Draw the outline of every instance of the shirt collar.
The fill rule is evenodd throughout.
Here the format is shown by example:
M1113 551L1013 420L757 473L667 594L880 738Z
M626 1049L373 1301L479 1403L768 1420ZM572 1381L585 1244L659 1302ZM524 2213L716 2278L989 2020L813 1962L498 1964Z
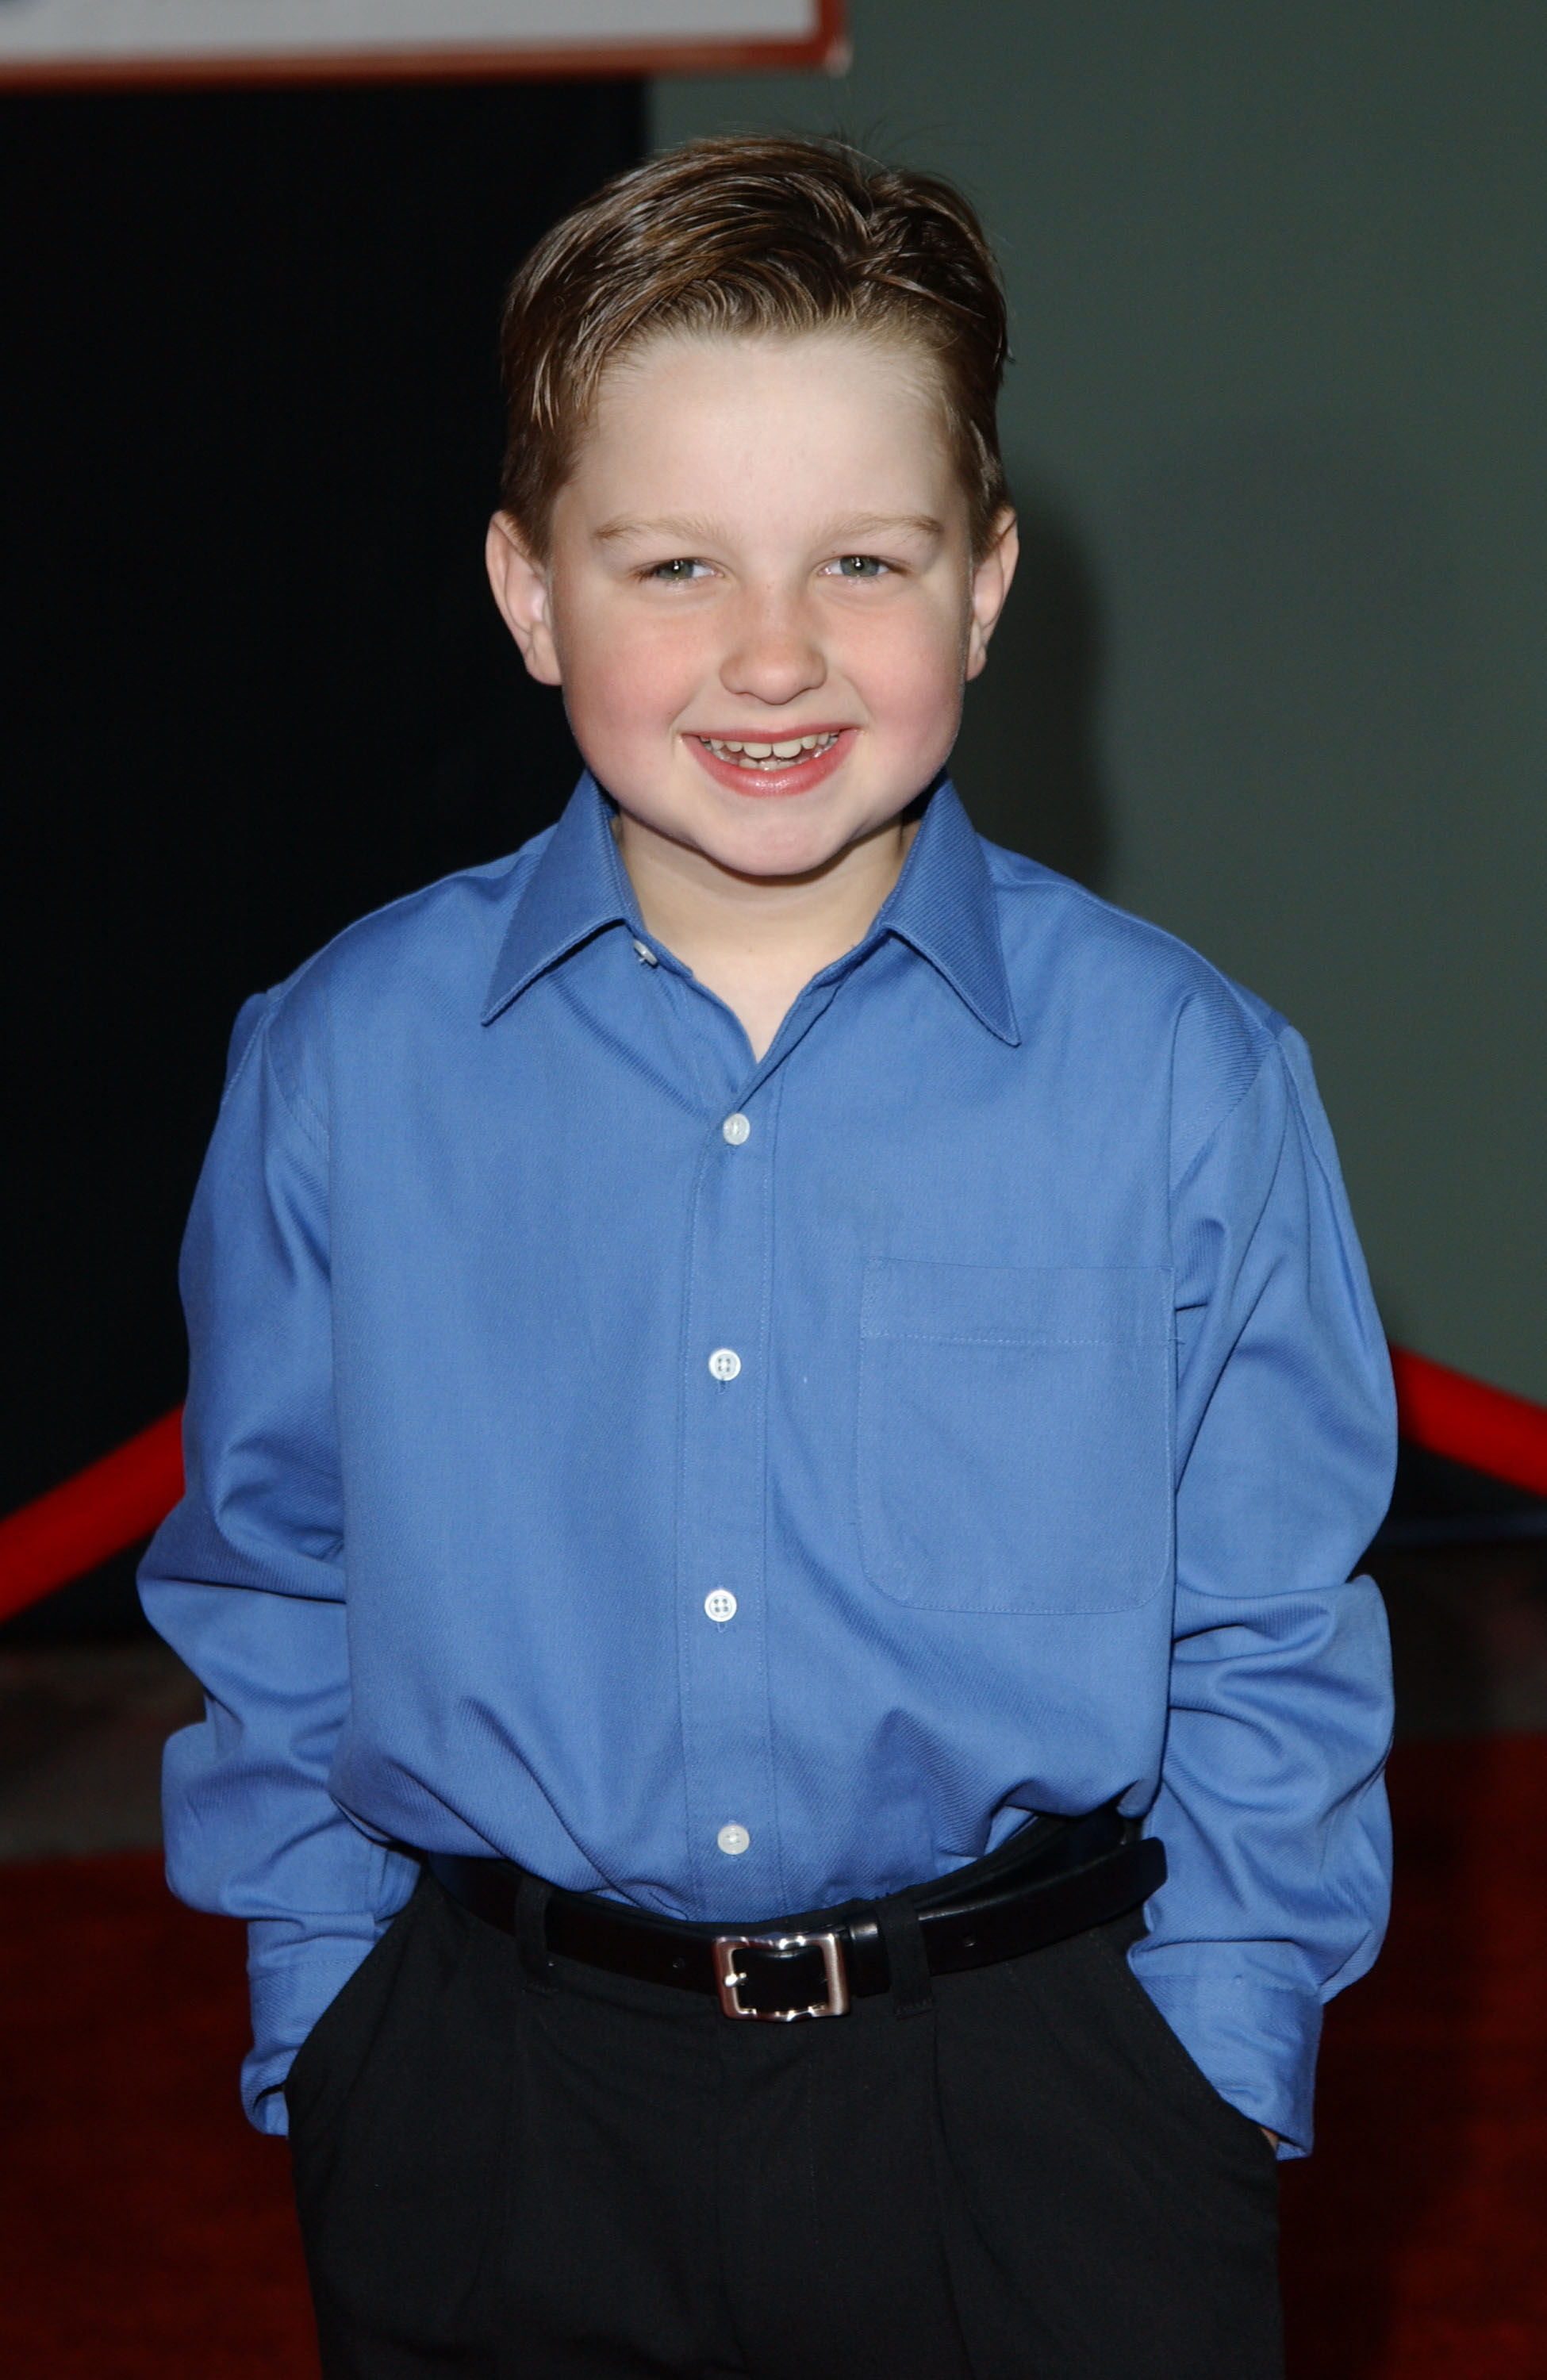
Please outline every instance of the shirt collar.
M600 932L620 923L640 933L636 905L611 832L609 808L590 772L583 774L554 829L511 917L493 975L481 1021L488 1025L537 978Z
M1020 1039L1003 956L993 889L981 843L950 782L941 779L930 795L899 879L862 947L889 933L907 943L938 972L983 1026L1012 1047ZM611 832L609 808L592 778L586 773L554 827L510 919L492 978L481 1021L488 1024L541 976L600 932L617 924L640 932L636 905Z
M1002 950L994 890L981 841L949 780L942 776L933 787L895 888L875 920L871 937L887 932L907 943L937 971L981 1023L1001 1040L1015 1048L1021 1041Z

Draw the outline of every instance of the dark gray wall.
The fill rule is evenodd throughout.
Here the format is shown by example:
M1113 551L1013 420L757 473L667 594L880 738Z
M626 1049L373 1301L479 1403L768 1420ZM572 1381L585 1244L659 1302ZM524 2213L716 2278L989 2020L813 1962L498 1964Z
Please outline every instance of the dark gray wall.
M1002 252L1015 308L1017 357L1005 414L1013 480L1035 524L1030 570L968 715L957 772L981 824L1178 931L1283 1007L1311 1038L1390 1330L1429 1354L1547 1399L1547 1106L1542 1097L1547 740L1547 9L1533 0L851 0L855 67L839 80L665 81L655 88L655 139L743 124L832 128L958 177L980 201Z

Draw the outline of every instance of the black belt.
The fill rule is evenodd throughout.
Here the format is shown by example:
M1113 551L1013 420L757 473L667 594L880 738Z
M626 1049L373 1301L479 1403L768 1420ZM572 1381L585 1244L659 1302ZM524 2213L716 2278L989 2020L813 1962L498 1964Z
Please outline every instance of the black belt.
M553 1890L546 1902L545 1937L549 1952L624 1975L716 1997L726 2017L784 2021L843 2015L854 1998L884 1993L892 1983L886 1948L873 1904L858 1901L786 1920L724 1928L652 1917L593 1895ZM1110 1804L1078 1818L1034 1817L996 1852L951 1876L897 1897L916 1913L931 1974L956 1973L1026 1954L1126 1913L1160 1888L1166 1873L1163 1847ZM428 1869L449 1894L483 1920L513 1935L522 1872L508 1861L438 1853L428 1855Z

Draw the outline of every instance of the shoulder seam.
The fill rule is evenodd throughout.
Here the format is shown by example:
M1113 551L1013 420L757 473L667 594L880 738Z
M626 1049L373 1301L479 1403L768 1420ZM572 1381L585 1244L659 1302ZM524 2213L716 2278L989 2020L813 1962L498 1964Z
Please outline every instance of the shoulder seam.
M305 1095L298 1084L287 1084L273 1045L273 1037L268 1028L274 1009L262 1021L253 1041L262 1038L265 1066L284 1107L290 1119L321 1154L325 1154L329 1146L329 1133L326 1116ZM310 961L274 997L280 1000L311 965ZM327 998L325 983L322 992L325 1005Z
M506 878L521 869L523 861L535 866L534 845L543 844L554 831L550 826L529 839L513 853L468 868L456 869L377 905L345 924L273 990L274 997L283 996L300 982L314 966L367 929L418 904L425 903L449 887L499 879L502 870Z
M244 1043L236 1062L227 1073L221 1089L220 1105L223 1110L249 1068L255 1062L254 1052L261 1040L264 1038L271 1009L272 993L266 991L250 996L263 1002L262 1014L258 1017Z
M1270 1029L1265 1024L1255 1026L1255 1032L1263 1038L1253 1066L1225 1110L1218 1116L1175 1174L1175 1189L1179 1190L1230 1123L1235 1114L1258 1086L1271 1056L1281 1053L1282 1038L1287 1022L1275 1014L1276 1029ZM1291 1095L1294 1089L1292 1075L1289 1078Z
M995 892L1041 893L1049 890L1070 893L1081 905L1094 909L1149 941L1160 942L1197 965L1227 997L1253 1033L1270 1030L1266 1021L1252 1014L1242 988L1212 960L1175 932L1102 896L1078 881L1036 861L1027 862L1039 872L1034 878L1017 882L995 883ZM1261 1004L1273 1021L1270 1037L1276 1041L1288 1021L1265 1000ZM1025 856L1011 853L1010 857L1020 858Z

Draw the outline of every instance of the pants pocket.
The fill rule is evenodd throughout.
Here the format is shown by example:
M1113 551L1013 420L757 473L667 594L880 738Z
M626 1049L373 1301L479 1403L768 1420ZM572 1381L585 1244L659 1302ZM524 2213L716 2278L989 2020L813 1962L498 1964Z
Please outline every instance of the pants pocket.
M942 2212L963 2327L983 2380L1282 2380L1277 2279L1277 2176L1263 2137L1212 2090L1126 1968L1122 1944L1100 1929L1022 1959L937 1984Z
M498 2367L500 2262L498 2243L506 2208L508 2119L519 1981L513 1944L457 1907L428 1878L313 2031L294 2070L292 2150L294 2186L326 2375L351 2375L448 2369L492 2374Z
M373 2014L401 1958L405 1938L411 1928L422 1882L314 2022L293 2058L284 2087L292 2141L299 2129L311 2125L346 2097L372 2038Z
M1255 2161L1266 2160L1276 2168L1276 2154L1261 2127L1220 2095L1151 1998L1128 1962L1127 1951L1143 1934L1142 1921L1136 1915L1095 1930L1087 1939L1127 2025L1131 2027L1156 2091L1192 2119L1215 2130L1227 2143Z

